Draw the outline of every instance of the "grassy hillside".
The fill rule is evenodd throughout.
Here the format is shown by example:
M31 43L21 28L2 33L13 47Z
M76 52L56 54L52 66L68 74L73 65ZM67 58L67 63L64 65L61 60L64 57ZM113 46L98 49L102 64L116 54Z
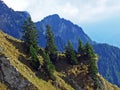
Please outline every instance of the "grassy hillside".
M71 79L75 81L76 81L76 84L80 86L80 87L85 89L86 90L92 90L92 85L91 87L92 81L87 78L90 78L88 74L87 75L88 71L86 70L88 70L87 66L83 64L72 66L67 64L64 59L64 54L61 54L60 56L61 58L59 64L58 62L56 66L57 72L56 70L54 74L56 78L56 80L54 84L53 82L54 86L52 85L50 80L47 82L44 80L36 76L34 71L30 69L30 67L27 61L27 57L28 58L23 51L24 51L22 47L22 41L16 39L10 36L9 36L1 31L0 32L0 46L2 49L1 48L0 52L4 53L7 57L9 57L10 62L22 75L38 88L38 90L59 90L57 89L66 90L75 90L71 87L78 87L72 84L74 84L75 84L72 80L72 83L71 84ZM111 84L102 78L102 76L99 76L101 81L105 86L106 89L104 90L120 90L117 86ZM6 85L0 83L0 90L6 90ZM41 60L42 62L42 58L41 56ZM57 86L58 88L54 87Z
M15 68L17 68L18 71L26 78L31 82L40 90L56 90L56 88L50 84L50 83L38 78L35 74L28 66L21 62L24 62L21 60L25 60L26 56L24 55L21 43L21 41L16 39L12 37L7 35L8 34L4 34L1 30L0 33L0 47L4 48L3 49L3 52L8 58L9 56L10 62ZM2 88L5 86L1 87Z

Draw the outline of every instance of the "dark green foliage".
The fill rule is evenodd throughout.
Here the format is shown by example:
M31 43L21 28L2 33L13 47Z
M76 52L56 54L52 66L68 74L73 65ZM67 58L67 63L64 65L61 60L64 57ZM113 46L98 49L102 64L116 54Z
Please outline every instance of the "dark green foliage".
M97 76L98 70L96 64L97 66L95 59L96 58L95 55L94 51L92 47L89 43L86 43L85 48L87 60L90 60L88 61L89 63L88 62L89 67L88 68L90 76L91 76L94 81L94 86L95 90L99 85L98 78Z
M53 74L55 70L55 67L52 63L48 54L44 52L46 51L43 50L42 52L42 56L44 59L44 65L43 66L48 75L49 75L50 79L54 80L55 78Z
M57 56L57 50L54 40L54 35L49 25L47 25L46 28L46 40L47 38L46 48L45 49L48 54L49 54L50 58L53 62L54 64L56 62Z
M37 51L38 51L37 40L38 36L37 31L32 20L31 19L30 17L28 20L24 22L23 29L24 31L23 32L24 36L23 34L23 39L26 45L26 46L28 49L29 51L31 44L36 50Z
M29 54L31 58L29 59L31 59L31 63L33 67L33 68L37 69L38 68L40 64L37 56L38 52L37 40L38 34L37 36L37 31L32 20L31 19L30 17L28 20L24 22L23 28L24 32L23 38L25 45L27 53Z
M94 59L90 59L89 68L88 68L90 76L91 76L94 81L94 87L95 89L99 86L98 77L97 75L98 71L95 60Z
M85 46L85 52L87 59L91 59L95 57L95 54L93 49L91 45L87 42Z
M83 43L82 42L79 38L78 40L78 52L80 55L84 55L85 52Z
M40 65L37 55L37 52L35 48L31 45L30 48L30 54L31 58L30 58L32 66L36 69L38 69L38 68Z
M70 41L69 40L65 48L65 50L66 58L69 63L73 65L76 64L78 64L77 57L74 49L73 48L73 47Z

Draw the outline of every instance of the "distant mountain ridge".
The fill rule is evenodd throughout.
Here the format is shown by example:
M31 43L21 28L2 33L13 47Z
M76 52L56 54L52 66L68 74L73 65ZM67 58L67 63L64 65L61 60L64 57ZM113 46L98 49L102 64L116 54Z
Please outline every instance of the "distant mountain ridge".
M98 67L99 67L99 71L103 76L103 77L109 81L110 82L114 84L117 84L120 88L120 49L116 47L106 44L96 44L98 45L94 45L94 48L96 52L99 56Z
M99 71L106 79L112 83L117 84L120 88L120 66L119 68L120 49L116 47L111 46L106 44L99 44L95 43L83 32L82 28L78 26L73 24L73 23L69 21L59 17L59 16L55 14L56 15L51 15L45 18L41 21L40 22L36 22L35 24L38 30L39 36L39 41L38 41L40 46L45 47L46 42L45 37L46 24L49 24L51 27L55 35L55 41L58 48L61 52L63 50L65 45L68 39L69 40L70 40L76 49L77 49L78 38L80 38L84 43L88 42L92 44L93 44L94 48L96 52L99 56L98 67L99 67ZM21 12L15 11L9 8L0 0L0 29L1 29L6 33L16 38L20 39L22 35L22 27L24 20L26 20L30 15L26 12Z
M72 43L76 48L78 44L78 38L80 38L84 43L89 42L92 44L93 43L91 39L83 32L82 28L76 25L75 25L71 22L62 18L61 18L56 14L53 15L49 15L51 16L45 17L42 21L35 23L35 24L37 28L37 29L39 32L40 37L45 37L44 34L45 36L46 26L47 24L50 25L53 32L55 36L55 40L58 47L59 46L60 48L57 48L61 51L64 51L62 50L65 48L61 48L61 46L64 47L66 43L68 40L72 41ZM42 44L44 44L40 42L40 45L44 47ZM61 42L58 42L59 39ZM43 41L43 38L42 39ZM45 38L44 39L45 41Z
M10 35L16 37L14 38L19 38L20 39L22 35L22 26L24 21L29 17L31 16L26 12L14 11L14 10L10 8L6 5L5 4L4 2L0 0L0 30L1 28L4 32L9 34Z

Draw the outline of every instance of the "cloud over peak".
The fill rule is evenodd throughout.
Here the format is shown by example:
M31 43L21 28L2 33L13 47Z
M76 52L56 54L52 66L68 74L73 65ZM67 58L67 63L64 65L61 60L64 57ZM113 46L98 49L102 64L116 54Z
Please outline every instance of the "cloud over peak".
M100 20L103 20L107 18L112 18L114 16L120 16L120 0L112 1L114 0L74 0L76 1L70 0L30 0L3 0L8 6L13 8L15 10L24 10L29 11L34 21L38 21L45 17L45 16L56 13L60 15L60 16L65 18L71 20L76 23L85 23L96 22Z

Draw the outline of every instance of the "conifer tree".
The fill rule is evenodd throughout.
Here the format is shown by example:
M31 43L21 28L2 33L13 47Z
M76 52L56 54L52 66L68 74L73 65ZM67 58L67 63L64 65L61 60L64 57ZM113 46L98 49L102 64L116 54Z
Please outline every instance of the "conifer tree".
M37 41L38 36L36 28L34 25L33 20L32 22L31 18L28 18L28 20L24 22L23 29L24 30L23 33L23 38L22 39L24 40L25 44L28 49L29 50L31 45L36 49L36 52L38 50ZM29 52L29 51L28 51L28 52Z
M65 48L65 50L66 58L69 63L73 65L76 64L78 64L77 57L75 53L75 51L70 41L69 40Z
M37 31L32 20L30 19L32 18L28 18L28 20L24 22L23 29L24 30L23 33L23 38L21 38L25 41L24 42L26 49L27 53L29 54L31 58L31 62L33 66L33 67L37 69L39 66L40 65L39 62L37 55L38 51L37 39L38 37Z
M37 52L35 48L31 45L30 48L30 57L32 58L30 58L32 66L36 69L38 69L38 68L40 65L39 60L37 56Z
M94 81L94 85L95 87L94 86L95 89L99 86L97 74L98 72L97 65L96 67L95 55L94 51L92 47L89 43L86 43L85 47L87 59L89 60L89 68L88 66L89 73L92 78Z
M85 53L84 46L81 40L80 39L79 37L78 42L78 52L81 56L82 55Z
M88 59L94 58L95 56L94 50L93 49L91 45L87 42L85 46L85 53Z
M46 37L47 41L46 44L46 48L45 49L48 54L49 54L50 58L51 59L53 63L55 63L57 58L57 48L54 41L54 35L52 31L50 26L48 24L46 27Z
M55 67L52 63L48 54L44 51L42 51L42 56L44 59L44 67L46 71L50 78L50 79L54 80L55 78L53 74L55 70Z

